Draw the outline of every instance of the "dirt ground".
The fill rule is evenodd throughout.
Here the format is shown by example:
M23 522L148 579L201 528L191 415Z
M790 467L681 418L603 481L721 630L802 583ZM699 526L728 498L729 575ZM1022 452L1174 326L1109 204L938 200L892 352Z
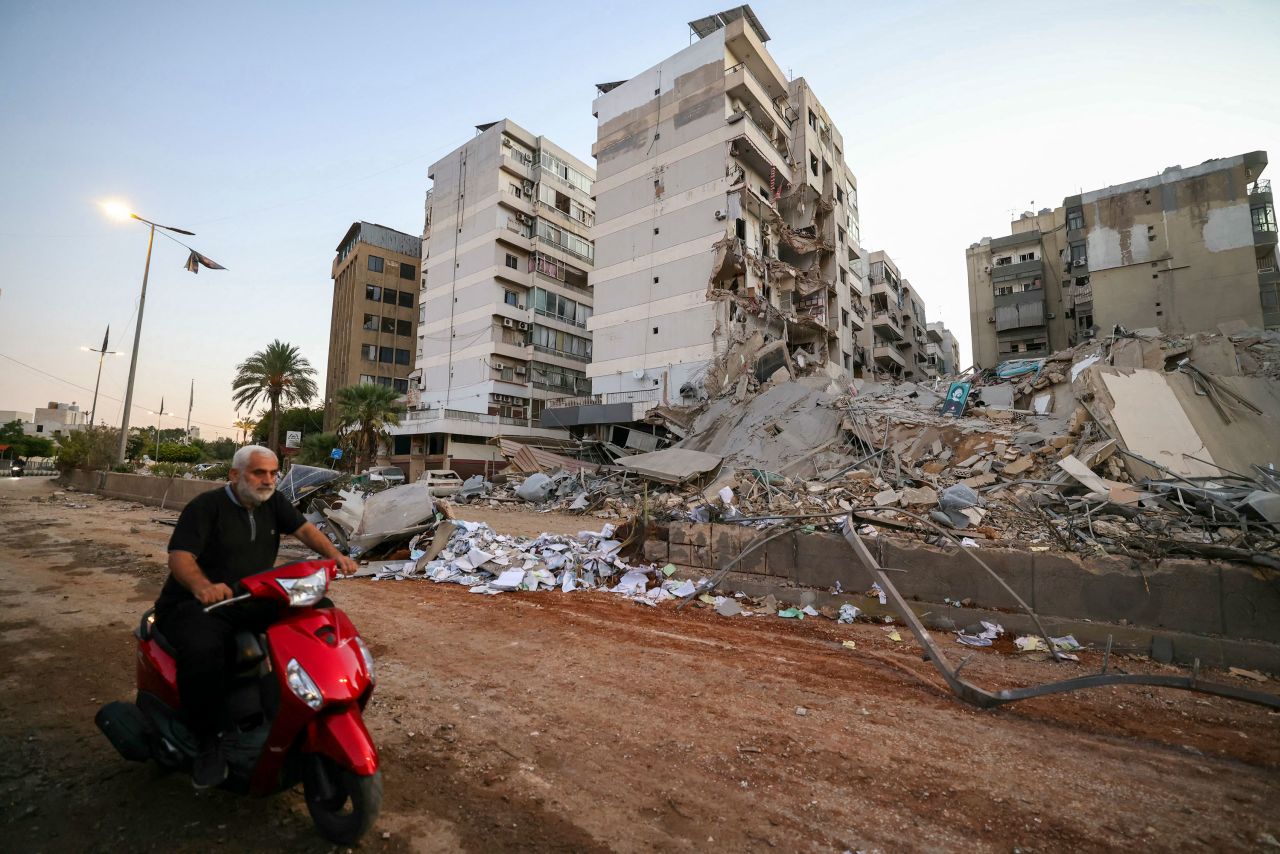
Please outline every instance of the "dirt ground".
M381 751L385 780L383 815L360 847L365 851L930 850L999 851L1257 849L1280 837L1280 715L1255 706L1168 689L1108 688L1029 701L996 711L978 711L955 701L909 640L895 644L879 625L842 626L823 619L721 618L709 609L645 608L602 592L473 595L456 585L348 580L336 583L333 597L371 642L380 679L366 719ZM159 591L168 528L154 521L176 514L59 489L50 481L0 479L0 659L9 663L0 698L0 832L9 851L325 851L297 791L260 801L217 792L195 794L184 776L121 760L92 724L103 701L132 698L133 624ZM1097 671L1099 655L1085 652L1079 665L1055 665L982 650L965 670L978 683L999 688ZM526 512L460 512L511 533L598 528L598 520ZM1147 661L1120 660L1130 670L1159 668Z

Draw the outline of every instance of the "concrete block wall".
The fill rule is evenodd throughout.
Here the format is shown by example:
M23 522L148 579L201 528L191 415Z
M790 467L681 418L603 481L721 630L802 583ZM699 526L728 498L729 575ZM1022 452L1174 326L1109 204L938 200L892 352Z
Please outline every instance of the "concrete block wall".
M78 490L175 510L180 510L191 500L201 493L222 487L225 482L193 479L174 478L111 472L76 470L60 478L60 483Z
M1238 564L1187 560L1140 561L1110 556L1083 560L1078 556L992 548L976 552L1032 609L1042 616L1140 626L1156 630L1280 643L1280 584L1265 577L1262 571ZM881 566L904 571L892 573L895 583L906 598L931 603L970 598L976 607L1007 611L1018 610L1017 602L982 568L957 550L948 551L916 542L880 536L866 541ZM858 592L868 589L872 579L843 538L832 533L790 533L774 539L733 567L735 578L782 586L832 589L838 581L843 591ZM707 575L731 562L748 545L770 533L731 525L671 523L667 542L648 541L644 556L660 565L671 562L691 576Z

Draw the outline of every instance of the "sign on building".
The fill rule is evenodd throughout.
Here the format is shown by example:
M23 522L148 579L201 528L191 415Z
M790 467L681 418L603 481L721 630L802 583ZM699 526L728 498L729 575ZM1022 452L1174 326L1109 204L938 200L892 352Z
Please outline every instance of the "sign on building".
M285 447L288 448L296 449L300 448L302 434L301 431L286 431L286 438Z

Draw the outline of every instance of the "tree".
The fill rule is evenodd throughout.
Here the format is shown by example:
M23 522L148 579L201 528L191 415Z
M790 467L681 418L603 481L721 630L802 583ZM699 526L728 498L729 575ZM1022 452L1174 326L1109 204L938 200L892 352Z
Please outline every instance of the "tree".
M331 462L331 452L334 447L342 447L342 442L336 434L311 432L303 435L301 446L296 460L298 464L316 466L329 466Z
M291 431L301 432L305 436L322 430L324 418L324 408L291 407L282 410L279 414L279 427L281 434ZM258 420L251 432L251 440L256 443L263 443L268 439L270 428L270 418L268 413Z
M230 438L220 438L206 442L204 450L209 460L224 461L229 461L238 447L236 441Z
M234 422L234 426L240 430L240 441L243 445L250 431L254 430L258 422L250 417L240 418Z
M56 449L55 443L46 436L29 436L25 434L22 420L15 420L0 426L0 445L9 445L9 451L7 456L24 458L35 457L49 457L54 456Z
M269 404L271 429L269 447L279 455L280 403L309 403L317 394L316 384L312 377L317 373L294 345L275 340L266 349L253 354L237 366L237 373L233 381L233 401L237 408L251 409L265 399Z
M199 449L193 446L174 442L160 444L157 454L156 459L163 462L178 462L191 463L198 462L201 455Z
M354 439L357 473L376 459L378 440L387 436L387 426L399 425L399 416L404 410L398 401L399 395L393 388L374 384L364 383L339 389L335 396L339 423L340 435L351 434Z
M105 427L88 427L70 433L62 439L58 457L58 466L61 471L67 472L77 468L100 469L109 469L115 461L115 455L118 449L119 429Z

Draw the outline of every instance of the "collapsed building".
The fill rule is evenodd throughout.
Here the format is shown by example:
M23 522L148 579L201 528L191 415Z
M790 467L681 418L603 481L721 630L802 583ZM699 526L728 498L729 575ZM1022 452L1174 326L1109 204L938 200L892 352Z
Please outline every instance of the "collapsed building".
M832 378L860 376L869 364L867 329L869 308L864 250L860 247L857 180L845 161L842 135L803 77L789 81L765 47L769 37L748 5L690 22L696 42L629 80L601 84L592 109L598 121L595 228L596 266L590 277L595 300L590 398L549 404L541 418L545 427L632 422L657 405L685 405L724 390L734 349L755 341L762 379L783 366L793 375L822 374Z

